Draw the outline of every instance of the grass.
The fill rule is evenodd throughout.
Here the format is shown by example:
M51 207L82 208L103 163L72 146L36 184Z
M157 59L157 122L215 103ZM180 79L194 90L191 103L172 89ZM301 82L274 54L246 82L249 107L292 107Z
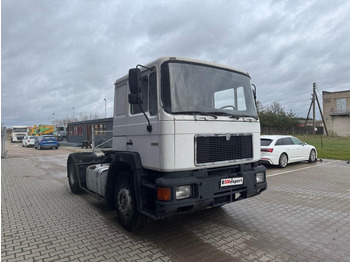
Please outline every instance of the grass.
M300 140L316 147L318 154L318 158L330 159L341 160L350 160L350 137L330 137L318 135L314 136L297 136Z

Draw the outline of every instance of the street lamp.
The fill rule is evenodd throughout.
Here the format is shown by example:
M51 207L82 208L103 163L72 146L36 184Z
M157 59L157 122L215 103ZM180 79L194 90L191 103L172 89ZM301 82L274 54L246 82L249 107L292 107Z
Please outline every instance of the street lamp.
M74 107L72 107L73 113L73 122L74 120Z
M53 113L53 125L55 121L55 113L53 111L52 115Z
M105 119L106 117L106 98L104 98L105 104Z

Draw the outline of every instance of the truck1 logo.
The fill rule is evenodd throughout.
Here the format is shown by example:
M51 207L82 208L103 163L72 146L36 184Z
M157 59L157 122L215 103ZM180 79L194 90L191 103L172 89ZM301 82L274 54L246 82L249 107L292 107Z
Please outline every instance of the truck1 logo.
M232 178L230 179L224 179L221 181L221 185L227 185L231 184L233 185L238 184L242 184L243 182L243 178Z

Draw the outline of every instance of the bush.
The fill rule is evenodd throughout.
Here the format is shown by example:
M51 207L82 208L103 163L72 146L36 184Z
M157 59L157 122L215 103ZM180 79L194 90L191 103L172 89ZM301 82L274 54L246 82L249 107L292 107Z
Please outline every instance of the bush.
M271 106L267 106L266 108L262 107L261 104L258 104L258 114L260 119L261 127L294 127L298 126L299 122L297 118L295 116L295 112L291 111L287 113L284 110L278 102L274 102Z

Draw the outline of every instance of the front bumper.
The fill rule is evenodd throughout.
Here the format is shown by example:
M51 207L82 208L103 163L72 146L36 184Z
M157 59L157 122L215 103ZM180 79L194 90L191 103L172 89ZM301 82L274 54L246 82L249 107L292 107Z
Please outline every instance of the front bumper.
M246 166L241 168L242 171L232 168L228 168L213 172L209 170L203 170L191 172L191 175L187 174L178 174L175 179L174 176L166 176L156 179L156 187L171 187L171 201L156 201L156 217L159 219L185 213L191 213L203 208L219 206L236 201L257 195L259 194L267 188L266 177L266 168L263 166L251 167L247 168ZM183 186L186 185L191 185L192 189L192 193L190 197L185 199L176 199L176 187ZM234 177L243 177L243 185L236 185L221 187L221 179L231 178ZM264 173L264 182L260 183L256 183L256 173Z

